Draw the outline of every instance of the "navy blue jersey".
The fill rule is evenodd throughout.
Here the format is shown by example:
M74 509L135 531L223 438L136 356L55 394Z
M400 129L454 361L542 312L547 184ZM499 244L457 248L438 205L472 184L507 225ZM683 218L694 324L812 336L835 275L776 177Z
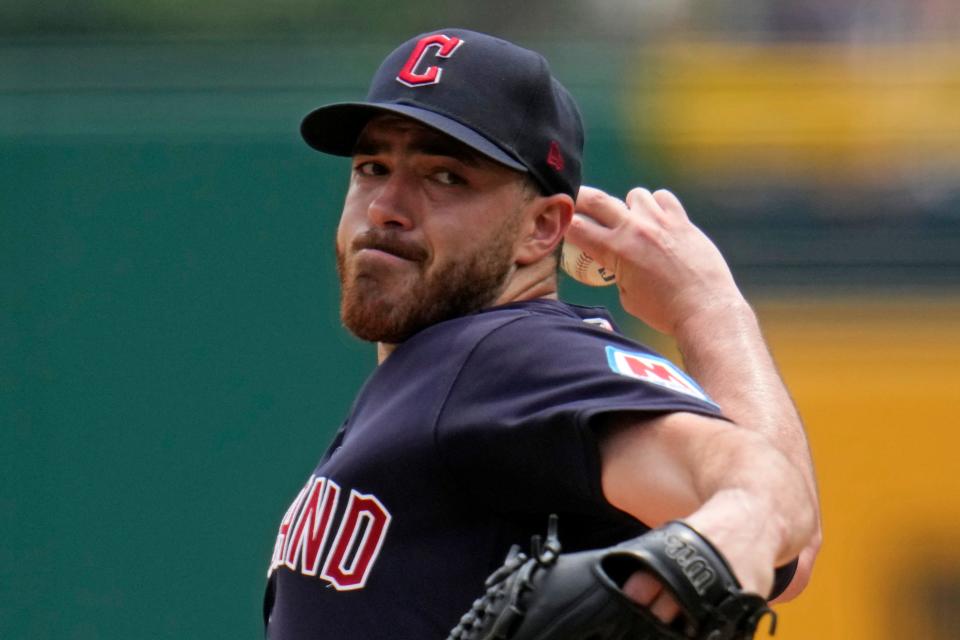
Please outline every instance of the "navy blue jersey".
M623 411L655 413L687 411L719 416L719 408L677 367L618 333L605 311L548 300L535 300L500 306L430 326L400 345L367 380L341 430L282 520L270 566L265 611L268 637L277 640L325 639L354 640L443 638L482 590L484 578L501 563L511 543L527 544L532 534L544 531L549 513L560 514L560 535L566 551L605 546L642 533L647 527L605 502L600 485L600 458L592 422L598 414Z

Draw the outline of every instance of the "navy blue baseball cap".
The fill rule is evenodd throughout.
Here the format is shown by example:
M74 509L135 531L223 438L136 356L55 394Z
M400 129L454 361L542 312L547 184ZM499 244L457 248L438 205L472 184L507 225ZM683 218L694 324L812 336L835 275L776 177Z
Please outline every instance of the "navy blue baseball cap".
M351 156L359 134L371 118L385 112L402 115L449 135L496 162L531 175L544 194L566 193L575 198L581 183L583 128L581 114L571 95L554 76L542 55L493 36L462 29L443 29L413 37L389 54L374 75L365 101L330 104L308 113L301 125L301 134L308 144L318 150L335 155Z

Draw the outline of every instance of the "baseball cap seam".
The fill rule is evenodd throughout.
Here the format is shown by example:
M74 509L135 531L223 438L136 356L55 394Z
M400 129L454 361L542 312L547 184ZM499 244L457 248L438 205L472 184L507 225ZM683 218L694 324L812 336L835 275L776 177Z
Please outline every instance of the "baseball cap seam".
M524 112L518 127L513 133L514 140L518 139L521 132L525 131L530 120L533 110L534 96L530 94L524 105ZM527 167L529 172L534 176L541 185L548 188L553 188L548 183L544 182L538 170L531 166L535 164L529 159L523 158L519 160ZM539 66L538 72L542 74L545 72L550 73L545 61L542 57L538 57L537 61Z
M530 170L528 162L524 159L511 147L507 147L502 143L497 141L495 136L492 136L487 130L472 123L468 123L444 109L437 108L432 105L428 107L410 100L398 100L383 104L395 104L412 107L435 113L451 120L477 133L490 143L495 146L515 160L522 164Z

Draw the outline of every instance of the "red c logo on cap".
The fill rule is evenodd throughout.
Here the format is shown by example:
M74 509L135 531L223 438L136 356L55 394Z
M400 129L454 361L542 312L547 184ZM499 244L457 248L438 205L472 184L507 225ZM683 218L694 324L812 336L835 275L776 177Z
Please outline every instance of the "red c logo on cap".
M443 70L436 66L431 66L421 73L417 73L416 69L421 63L429 48L434 48L438 49L435 55L440 58L450 58L464 41L456 37L452 37L441 34L435 34L423 38L417 43L408 59L396 77L397 81L410 87L430 85L439 83Z

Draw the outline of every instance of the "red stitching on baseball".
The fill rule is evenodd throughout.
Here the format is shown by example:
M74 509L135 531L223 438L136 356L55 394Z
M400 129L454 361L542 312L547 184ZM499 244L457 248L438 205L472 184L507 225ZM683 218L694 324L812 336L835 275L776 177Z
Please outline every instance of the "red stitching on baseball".
M594 261L588 255L581 251L578 255L577 260L577 268L576 266L577 274L586 279L587 275L587 271L590 265Z

